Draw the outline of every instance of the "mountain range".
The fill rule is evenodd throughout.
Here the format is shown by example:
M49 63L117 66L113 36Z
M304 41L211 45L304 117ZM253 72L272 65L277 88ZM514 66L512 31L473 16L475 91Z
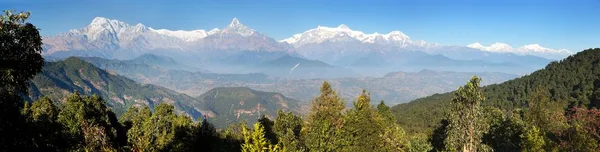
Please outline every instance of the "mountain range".
M192 72L183 70L171 69L132 62L139 59L125 60L106 59L95 57L82 57L80 58L91 63L98 67L114 72L139 82L143 83L159 85L192 96L196 96L209 91L214 88L223 87L246 87L257 90L269 92L277 92L289 97L297 99L306 103L319 93L318 87L325 81L329 81L332 85L349 104L363 88L371 91L372 97L376 100L384 100L388 103L392 104L405 102L435 93L441 93L453 90L464 80L473 75L478 75L484 78L483 84L492 84L502 82L517 77L517 75L503 73L489 72L482 72L478 73L468 72L457 72L434 70L423 70L416 72L392 72L380 77L340 78L336 78L290 79L282 77L275 77L260 73L234 74L204 73L206 72ZM286 70L281 72L303 73L313 67L324 68L330 68L328 64L316 61L307 63L303 62L293 71ZM272 64L267 62L262 66L277 69L277 65L292 66L298 62L297 58L285 56L279 60L275 60L276 64ZM309 68L309 69L302 70L303 65ZM167 57L154 57L157 58L169 58Z
M225 28L208 30L201 29L188 31L178 30L156 29L140 24L131 25L121 21L96 16L88 26L52 36L43 37L44 47L43 55L55 58L64 58L70 56L102 57L109 59L130 59L146 54L151 54L167 56L190 66L220 73L231 73L248 72L257 65L285 56L289 56L314 61L318 60L335 67L351 69L363 67L372 68L385 71L379 75L370 75L366 74L361 76L380 76L384 73L401 70L415 64L409 62L418 57L441 55L457 62L465 60L478 60L487 64L493 64L504 68L477 68L461 67L468 72L505 72L517 74L526 74L545 65L551 61L563 58L571 54L568 50L560 49L549 49L536 44L528 45L515 49L505 44L501 45L497 44L487 47L477 43L465 46L436 44L420 40L413 40L407 35L399 31L392 31L386 34L373 33L369 34L351 29L343 24L337 27L330 27L320 26L279 41L260 33L245 25L235 18ZM430 69L436 63L428 63L430 66L424 66L416 70ZM443 71L461 71L453 67L445 67ZM218 71L226 68L228 71ZM286 68L291 69L295 64ZM509 70L516 66L516 70ZM501 71L506 69L510 71Z
M177 112L195 119L201 118L205 116L219 127L224 128L227 124L241 120L247 120L252 123L263 114L267 114L275 117L277 110L292 111L297 113L302 112L302 102L287 97L278 93L258 91L243 87L229 88L214 88L194 98L185 94L179 93L160 86L149 84L142 84L120 75L114 71L101 69L79 58L71 57L64 60L53 62L47 62L42 72L38 74L31 80L28 100L32 101L37 100L42 97L48 97L59 105L63 104L68 96L75 91L83 95L97 95L106 101L108 107L118 115L122 114L130 107L147 106L151 108L161 103L166 103L174 106ZM149 71L158 67L144 65L151 68L141 68L141 64L131 61L139 61L139 58L120 64L123 65L137 65L138 69ZM108 61L107 65L115 64L114 60L103 60ZM96 62L102 62L97 58L87 58L87 60L95 59Z

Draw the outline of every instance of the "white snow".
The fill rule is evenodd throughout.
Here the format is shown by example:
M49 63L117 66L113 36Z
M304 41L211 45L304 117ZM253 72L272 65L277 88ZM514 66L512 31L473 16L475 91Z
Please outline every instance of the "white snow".
M554 59L557 58L562 58L572 54L574 54L568 50L564 49L554 49L543 47L538 44L530 44L522 46L516 49L507 44L498 42L494 43L489 46L485 46L478 42L475 42L475 43L467 45L467 47L478 49L484 51L491 52L508 53L512 53L520 55L531 55Z
M233 18L233 19L227 28L223 29L222 32L227 33L232 33L239 34L245 37L249 36L255 33L256 32L252 29L240 23L240 22L237 18Z
M185 41L196 41L206 37L209 34L204 30L197 30L187 31L181 30L173 31L165 29L161 29L155 30L151 28L149 29L160 34L178 38Z
M412 41L411 38L405 34L399 31L392 31L386 34L381 34L376 32L371 34L366 34L361 31L357 31L350 29L346 24L342 24L336 27L328 27L319 25L317 28L311 29L299 34L295 34L291 37L279 41L282 42L286 42L296 47L308 44L316 44L324 42L329 40L331 41L335 41L339 40L339 36L348 36L352 39L357 40L363 43L391 44L396 44L401 46L405 46L413 42Z

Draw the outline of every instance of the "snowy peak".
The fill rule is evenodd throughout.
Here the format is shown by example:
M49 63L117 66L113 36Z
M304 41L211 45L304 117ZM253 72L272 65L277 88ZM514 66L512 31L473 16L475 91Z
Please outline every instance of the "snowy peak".
M525 45L519 48L519 50L523 51L541 53L548 53L557 54L570 55L574 53L569 51L570 50L562 49L552 49L543 47L538 44L528 44L530 45Z
M489 46L485 46L478 42L475 42L475 43L467 45L467 47L478 49L484 51L491 52L508 53L512 53L520 55L531 55L538 56L550 59L558 59L563 58L569 55L573 54L573 53L565 49L552 49L543 47L538 44L533 44L525 45L516 49L507 44L498 42L494 43Z
M250 36L256 32L252 29L242 24L237 18L233 18L231 22L228 26L228 27L222 30L222 33L231 34L239 34L245 37Z
M350 29L346 24L341 24L336 27L317 26L317 28L311 29L299 34L295 34L291 37L279 41L282 42L286 42L296 47L300 47L305 45L322 43L326 41L337 42L354 41L358 41L362 43L394 45L402 46L406 46L412 42L409 36L399 31L392 31L386 34L381 34L376 32L371 34L366 34L361 31L357 31Z
M467 45L467 47L478 49L483 50L485 48L481 43L477 42Z
M209 33L206 34L211 35L215 34L221 31L219 30L221 29L216 28L213 29L207 32Z
M341 24L336 28L346 30L350 30L348 26L344 24Z
M151 28L151 30L162 35L168 36L175 37L182 40L189 42L190 41L196 41L206 37L209 34L204 30L197 30L187 31L181 30L173 31L165 29L161 29L155 30Z
M229 27L233 27L242 26L244 25L240 23L239 19L235 18L234 17L229 25Z

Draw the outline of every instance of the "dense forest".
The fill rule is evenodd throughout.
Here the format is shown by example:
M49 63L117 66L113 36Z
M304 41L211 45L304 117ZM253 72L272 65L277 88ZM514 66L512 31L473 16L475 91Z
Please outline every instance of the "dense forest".
M352 102L354 106L347 108L344 101L327 81L322 84L319 95L313 98L310 110L306 116L297 115L291 112L279 111L273 120L263 115L257 123L250 125L245 122L234 123L223 129L216 129L208 118L202 117L196 122L190 117L176 113L173 105L161 103L152 107L142 106L133 106L118 116L107 105L106 101L98 95L83 95L78 92L71 94L63 102L44 97L30 103L24 99L28 93L30 80L41 71L45 62L41 55L41 39L38 29L26 21L30 14L7 11L0 18L0 92L0 151L242 151L246 152L271 151L487 151L600 151L600 113L598 109L600 96L599 66L600 62L600 49L585 50L560 62L552 63L545 68L530 75L501 84L480 87L481 78L474 76L454 92L429 97L391 108L381 101L377 104L371 102L370 94L364 89Z

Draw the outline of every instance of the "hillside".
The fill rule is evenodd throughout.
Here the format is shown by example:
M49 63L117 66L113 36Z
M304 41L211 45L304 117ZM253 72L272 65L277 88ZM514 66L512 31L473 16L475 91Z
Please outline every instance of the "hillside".
M490 85L483 88L486 99L482 104L497 107L507 110L526 107L530 92L538 87L548 90L554 100L570 106L600 107L600 48L595 48L582 51L578 53L560 61L550 63L544 68L522 77L499 84ZM441 120L448 109L449 102L452 96L452 92L447 93L438 94L418 99L411 102L397 105L391 108L399 122L407 131L412 132L425 133L430 131Z
M48 96L54 101L64 102L65 97L75 91L88 95L96 94L107 101L107 106L111 108L117 113L121 113L133 106L146 106L153 107L161 103L168 103L174 105L178 111L183 112L193 118L201 116L201 108L193 105L197 100L189 96L155 85L143 85L124 77L98 68L89 63L77 58L71 57L63 61L53 62L47 62L43 69L43 71L34 77L31 82L29 99L36 100L43 96Z
M272 118L276 117L278 109L279 110L299 112L303 110L299 106L300 101L286 97L279 93L258 91L243 87L223 87L219 88L215 88L197 97L197 99L201 101L202 106L216 112L211 121L218 127L224 127L230 124L244 120L253 124L261 115L266 115Z

